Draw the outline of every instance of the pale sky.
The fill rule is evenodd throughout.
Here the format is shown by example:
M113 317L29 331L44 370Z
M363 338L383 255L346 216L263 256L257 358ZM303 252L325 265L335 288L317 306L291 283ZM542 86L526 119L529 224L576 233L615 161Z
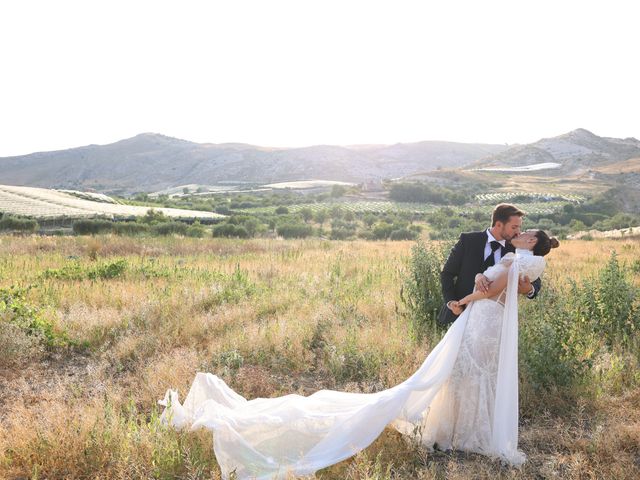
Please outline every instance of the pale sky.
M602 136L640 138L640 38L638 34L640 3L636 1L605 1L541 0L475 1L276 0L184 1L3 0L0 4L0 156L109 143L144 132L154 132L198 142L241 142L267 146L291 147L321 144L354 144L412 142L426 140L497 143L527 143L582 127Z

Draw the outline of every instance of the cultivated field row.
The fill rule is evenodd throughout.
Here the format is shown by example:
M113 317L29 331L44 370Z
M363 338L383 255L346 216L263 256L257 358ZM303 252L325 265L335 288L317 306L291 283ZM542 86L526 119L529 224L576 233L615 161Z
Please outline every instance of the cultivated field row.
M507 202L512 200L515 198L525 198L544 201L547 200L563 200L567 202L579 203L584 201L586 197L576 194L562 194L542 192L522 192L496 192L479 194L475 196L476 201L489 202Z
M121 218L143 216L147 213L149 207L123 205L93 201L84 199L58 191L40 188L0 185L0 213L23 216L40 219L98 217L115 218ZM177 218L222 218L223 215L210 212L168 208L154 208L168 217Z
M427 214L435 212L445 206L441 205L417 203L382 201L361 201L344 202L327 202L312 204L298 204L288 205L287 209L294 214L307 207L314 212L321 210L330 210L337 207L355 213L396 213ZM536 214L553 213L561 208L567 201L550 201L548 202L537 202L527 203L524 208L527 213ZM466 214L475 211L481 211L489 213L493 208L493 204L481 205L449 206L456 214ZM247 213L275 213L276 206L241 209L240 211ZM495 200L498 202L503 200Z

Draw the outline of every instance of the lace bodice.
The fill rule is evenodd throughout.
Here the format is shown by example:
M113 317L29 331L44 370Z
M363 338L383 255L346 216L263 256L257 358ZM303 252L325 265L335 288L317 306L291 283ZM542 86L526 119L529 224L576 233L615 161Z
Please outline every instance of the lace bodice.
M546 265L544 257L531 255L525 255L517 254L520 276L528 276L531 282L540 277ZM491 280L495 280L502 272L507 271L516 257L516 253L507 253L500 261L499 263L487 269L483 274Z

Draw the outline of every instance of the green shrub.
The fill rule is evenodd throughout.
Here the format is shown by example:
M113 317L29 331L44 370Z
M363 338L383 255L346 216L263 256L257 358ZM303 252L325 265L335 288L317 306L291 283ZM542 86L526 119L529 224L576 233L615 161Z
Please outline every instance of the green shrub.
M311 236L313 233L313 228L308 225L300 223L284 223L286 224L279 225L276 230L279 236L286 238L305 238Z
M227 372L233 373L237 372L239 368L243 366L245 360L241 353L236 349L221 352L214 356L211 363L214 368L223 368Z
M139 219L140 222L145 223L151 225L158 223L163 223L167 222L167 218L163 212L156 210L152 208L147 211L145 215Z
M355 228L337 227L332 227L330 234L330 239L335 240L345 240L351 238L355 236L356 232Z
M373 214L369 213L368 213L364 216L363 221L363 222L369 229L377 220L377 216Z
M544 281L541 293L534 301L523 301L520 313L520 361L523 377L535 394L577 384L588 385L594 388L602 383L600 376L607 376L607 384L616 384L618 378L625 377L625 369L634 369L638 359L639 295L629 275L629 269L619 263L615 251L606 266L592 276L579 283L565 278L560 284L550 281Z
M186 236L194 238L203 238L206 234L206 228L196 221L186 229Z
M397 183L392 185L388 195L390 199L400 202L410 202L427 203L451 205L462 205L472 198L469 195L458 190L449 189L441 186L418 183Z
M174 234L179 235L186 235L188 227L186 223L175 221L171 221L169 222L157 223L151 226L151 232L156 235L165 236Z
M68 343L69 341L66 335L55 331L52 322L42 316L38 309L27 302L26 295L30 288L21 288L16 286L12 286L8 288L0 288L0 330L4 322L11 324L21 330L22 333L29 337L34 337L48 347L60 346Z
M74 234L79 235L92 235L111 232L114 226L114 222L108 220L98 219L88 219L84 220L78 220L73 223L73 230Z
M534 393L540 393L563 387L569 387L581 380L590 367L590 360L582 354L591 347L592 339L577 323L570 304L565 299L566 290L560 285L556 285L551 281L544 281L541 293L531 302L520 295L520 328L519 351L521 375Z
M344 210L338 205L334 205L329 212L329 215L332 219L337 220L342 219L344 215Z
M396 228L394 224L388 223L383 221L376 224L373 228L372 234L374 239L379 240L385 240L389 238L391 234Z
M416 239L418 235L417 232L410 230L406 228L401 228L392 231L388 239L397 241L402 240L412 240Z
M5 215L0 220L0 231L16 231L28 233L29 232L34 232L38 230L39 226L36 220L32 219L16 217Z
M578 321L588 326L589 330L606 341L609 346L618 344L629 345L631 340L640 330L640 295L631 278L632 267L627 268L619 263L616 253L613 251L606 266L593 277L585 279L581 288L574 284L569 298L573 299L575 313Z
M215 237L242 238L248 238L249 235L245 227L227 223L213 226L212 235Z
M444 245L425 244L419 241L412 248L408 274L401 289L401 299L407 308L411 319L415 334L419 337L427 331L440 331L441 327L437 323L437 318L439 311L443 304L443 298L441 288L440 273L448 252L448 247Z
M246 231L248 237L254 237L258 231L261 225L259 221L254 217L246 215L233 215L226 220L226 223L234 225L243 227Z
M86 278L86 270L77 262L73 262L73 263L66 265L61 268L56 269L52 268L44 270L40 277L47 279L74 280L78 280Z
M110 279L120 277L125 272L128 267L128 262L124 259L120 259L115 261L100 264L87 271L87 278L92 279Z
M216 214L217 213L223 215L227 215L231 214L231 211L229 207L225 205L218 205L220 206L216 206L214 210Z
M301 209L299 213L302 215L303 219L305 222L309 222L313 217L313 212L310 207L305 207Z
M329 216L329 213L324 209L320 209L322 210L317 210L314 214L314 220L322 226Z
M352 237L356 236L356 224L349 221L338 219L334 219L331 223L332 230L331 228L330 238L334 240L345 240Z
M41 275L42 278L49 279L72 280L78 280L89 279L93 280L100 279L110 279L119 277L128 269L128 262L124 259L120 259L111 262L107 262L96 265L89 268L84 268L79 262L74 262L57 269L46 269Z

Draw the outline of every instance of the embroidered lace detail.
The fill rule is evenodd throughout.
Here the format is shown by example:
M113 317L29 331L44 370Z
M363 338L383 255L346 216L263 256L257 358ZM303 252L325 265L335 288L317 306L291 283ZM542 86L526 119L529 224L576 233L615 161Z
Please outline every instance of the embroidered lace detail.
M496 391L496 384L506 289L496 298L476 301L468 319L461 345L451 376L436 396L432 404L425 414L422 426L422 442L426 447L436 446L441 449L456 449L491 455L491 443ZM545 266L544 258L537 256L519 257L519 274L528 276L532 281L539 277ZM514 258L514 253L509 253L501 261L484 272L490 280L495 280L502 272L507 272Z
M493 418L493 408L496 391L496 384L501 326L504 309L500 303L489 299L476 301L472 314L468 320L459 353L450 378L438 393L425 417L422 434L423 443L427 446L436 445L441 449L456 449L488 454L491 441Z

